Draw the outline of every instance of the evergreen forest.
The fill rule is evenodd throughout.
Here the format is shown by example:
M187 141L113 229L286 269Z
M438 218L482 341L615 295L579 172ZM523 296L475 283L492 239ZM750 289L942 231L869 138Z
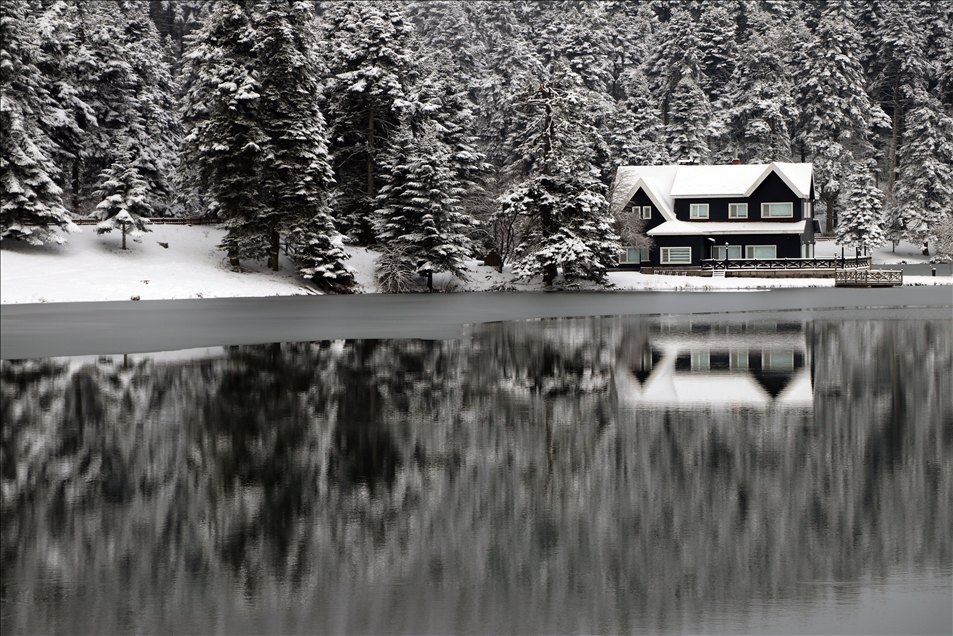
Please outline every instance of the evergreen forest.
M65 241L78 218L98 220L97 231L146 232L148 218L181 216L213 218L228 230L219 248L234 268L251 259L278 268L278 253L286 250L300 273L328 291L348 291L354 284L344 245L374 246L380 253L378 279L389 290L402 291L412 277L447 272L464 277L464 260L493 253L522 276L552 282L559 267L566 278L603 281L623 239L639 232L608 205L613 176L621 165L812 162L821 228L844 245L871 248L904 239L929 249L953 234L953 6L934 0L673 0L356 1L255 0L5 0L0 6L2 237L36 244Z

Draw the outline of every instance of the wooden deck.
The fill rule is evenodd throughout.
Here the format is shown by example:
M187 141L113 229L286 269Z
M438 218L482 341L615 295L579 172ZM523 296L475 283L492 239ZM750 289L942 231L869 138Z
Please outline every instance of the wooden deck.
M837 270L835 274L835 286L840 287L884 287L899 286L903 284L903 274L902 270Z

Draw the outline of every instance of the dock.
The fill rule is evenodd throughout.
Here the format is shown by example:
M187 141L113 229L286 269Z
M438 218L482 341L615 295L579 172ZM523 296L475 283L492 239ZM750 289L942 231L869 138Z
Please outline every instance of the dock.
M903 283L903 270L876 270L870 269L848 270L838 269L835 273L835 287L886 287L901 286Z

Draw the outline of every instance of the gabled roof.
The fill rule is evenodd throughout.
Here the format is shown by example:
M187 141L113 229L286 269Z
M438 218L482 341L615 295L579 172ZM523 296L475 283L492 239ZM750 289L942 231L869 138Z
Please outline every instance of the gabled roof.
M613 190L611 206L613 213L621 211L641 187L646 193L661 212L666 220L675 220L674 207L671 192L673 182L680 166L622 166L618 168Z
M809 163L790 163L774 162L769 164L636 166L623 166L618 168L612 198L612 212L620 211L641 187L658 207L666 221L674 221L674 198L699 198L748 197L772 173L777 174L799 198L810 198L813 172L813 165Z

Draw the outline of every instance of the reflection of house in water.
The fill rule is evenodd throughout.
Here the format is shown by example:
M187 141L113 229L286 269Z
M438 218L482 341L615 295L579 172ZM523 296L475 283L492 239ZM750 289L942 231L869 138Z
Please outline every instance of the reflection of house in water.
M813 408L813 396L810 351L803 323L771 321L716 323L692 321L654 323L651 333L624 347L618 359L616 383L621 402L634 406L698 407Z

